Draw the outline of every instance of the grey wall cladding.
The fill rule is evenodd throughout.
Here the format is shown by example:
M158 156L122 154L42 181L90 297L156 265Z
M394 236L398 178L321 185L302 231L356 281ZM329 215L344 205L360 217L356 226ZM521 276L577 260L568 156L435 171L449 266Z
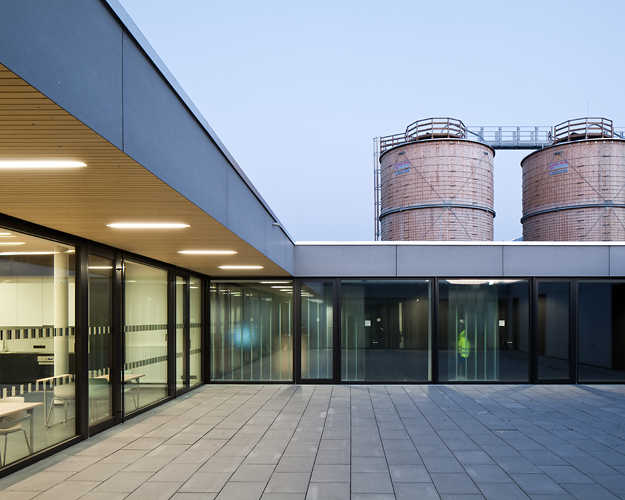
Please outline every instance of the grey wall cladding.
M0 9L0 60L5 66L117 147L122 148L122 28L101 2L81 0L3 0Z

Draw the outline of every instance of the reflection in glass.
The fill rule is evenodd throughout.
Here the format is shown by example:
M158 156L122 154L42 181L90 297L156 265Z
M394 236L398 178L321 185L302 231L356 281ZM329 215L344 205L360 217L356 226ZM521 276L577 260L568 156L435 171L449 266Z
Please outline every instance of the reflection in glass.
M301 379L329 379L333 377L333 282L308 282L301 284Z
M176 383L176 389L180 389L188 385L185 380L185 367L186 363L185 348L185 338L186 330L185 326L184 301L186 282L185 278L177 276L175 289L176 305L175 311L176 317L175 323L176 325L176 373L175 377Z
M579 336L578 355L578 377L580 382L593 382L597 381L616 382L625 382L625 307L625 281L590 281L580 280L579 285L578 328Z
M439 280L439 380L444 381L527 381L529 376L528 360L529 334L529 280Z
M430 381L430 282L425 280L344 280L341 283L341 364L343 381L370 381L383 382L406 381Z
M164 270L126 260L124 281L125 291L125 353L123 378L124 382L124 411L128 413L166 397L167 391L167 274Z
M74 247L2 229L3 246L0 258L0 450L3 466L49 447L76 435L75 356L75 251ZM26 419L18 423L10 423L11 419ZM6 436L6 457L3 451Z
M191 277L190 280L190 344L189 348L190 352L190 385L192 386L202 382L201 374L202 352L202 299L201 280L197 278Z
M90 255L88 267L89 277L89 420L91 425L113 417L111 396L112 398L111 384L112 350L112 289L113 263L111 259Z
M292 282L279 281L274 284L262 284L257 281L245 281L225 282L211 281L210 300L211 376L212 380L267 381L292 380Z
M570 379L569 364L569 329L570 299L570 286L568 282L538 282L538 378L543 379Z

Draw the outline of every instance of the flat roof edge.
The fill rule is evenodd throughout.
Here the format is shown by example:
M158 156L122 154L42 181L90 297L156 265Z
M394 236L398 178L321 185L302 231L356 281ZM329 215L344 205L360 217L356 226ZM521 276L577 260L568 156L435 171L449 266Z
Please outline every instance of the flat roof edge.
M119 20L132 36L154 65L205 130L242 179L254 194L291 242L295 242L276 215L258 191L201 113L194 104L190 98L142 33L118 0L101 0L109 7Z
M562 242L558 241L548 242L500 241L396 241L296 241L294 246L625 246L625 241L616 241L606 242L602 241L588 242Z

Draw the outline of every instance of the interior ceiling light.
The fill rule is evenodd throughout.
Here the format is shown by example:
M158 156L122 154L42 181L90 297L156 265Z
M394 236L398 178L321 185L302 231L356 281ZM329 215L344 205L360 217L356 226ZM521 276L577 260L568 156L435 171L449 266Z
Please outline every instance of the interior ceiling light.
M88 266L88 269L113 269L113 267L111 266Z
M2 232L1 234L0 232L0 236L9 236L12 234L9 232Z
M236 251L224 250L184 250L182 251L176 252L180 254L199 255L229 255L236 254Z
M263 269L263 266L257 266L235 265L227 266L229 265L226 265L222 266L218 266L219 269L231 269L229 270L238 269Z
M127 229L172 229L189 227L191 226L187 224L175 223L113 223L111 224L107 224L107 227Z
M0 242L0 245L8 246L23 245L26 243L24 242Z
M260 281L260 284L289 284L292 282L286 281Z
M30 169L53 168L79 168L88 166L84 162L61 160L56 161L34 160L18 160L14 161L0 161L0 168L7 169Z
M19 255L48 255L57 254L60 252L48 251L42 251L40 252L0 252L0 255L10 256Z

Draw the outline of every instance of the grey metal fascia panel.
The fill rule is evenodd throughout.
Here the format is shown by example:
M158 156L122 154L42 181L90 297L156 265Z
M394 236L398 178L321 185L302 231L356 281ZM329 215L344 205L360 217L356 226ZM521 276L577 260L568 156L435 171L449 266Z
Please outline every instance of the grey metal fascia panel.
M265 224L265 255L291 274L294 272L294 245L282 231L280 226L273 222L267 213L267 220Z
M271 221L264 210L259 210L260 207L258 201L241 178L237 174L234 170L230 169L227 172L227 193L226 197L227 209L227 217L226 226L231 230L265 254L266 248L266 238L265 226L271 225Z
M174 77L125 10L117 0L99 0L107 4L128 32L135 40L147 57L158 70L174 91L198 122L248 187L251 190L267 212L271 215L275 222L281 223L278 218L270 207L260 194L203 116ZM293 243L292 237L281 224L280 229Z
M396 247L392 245L387 246L329 245L299 245L295 244L295 276L304 277L391 277L396 275Z
M550 245L546 245L504 246L504 276L562 277L580 277L587 276L606 277L610 276L610 247L605 245L599 246L586 245L582 246Z
M447 245L398 245L397 250L397 275L401 277L426 277L430 276L449 277L499 277L503 276L502 253L502 247L498 245L477 246Z
M0 62L10 70L118 148L122 148L122 74L121 60L122 48L122 28L100 1L92 0L28 0L4 0L1 5L0 24Z
M123 56L124 138L123 151L220 223L227 227L227 191L228 173L232 168L175 93L171 92L168 83L153 66L132 38L125 35Z
M625 277L625 246L611 246L609 260L610 258L610 277Z

